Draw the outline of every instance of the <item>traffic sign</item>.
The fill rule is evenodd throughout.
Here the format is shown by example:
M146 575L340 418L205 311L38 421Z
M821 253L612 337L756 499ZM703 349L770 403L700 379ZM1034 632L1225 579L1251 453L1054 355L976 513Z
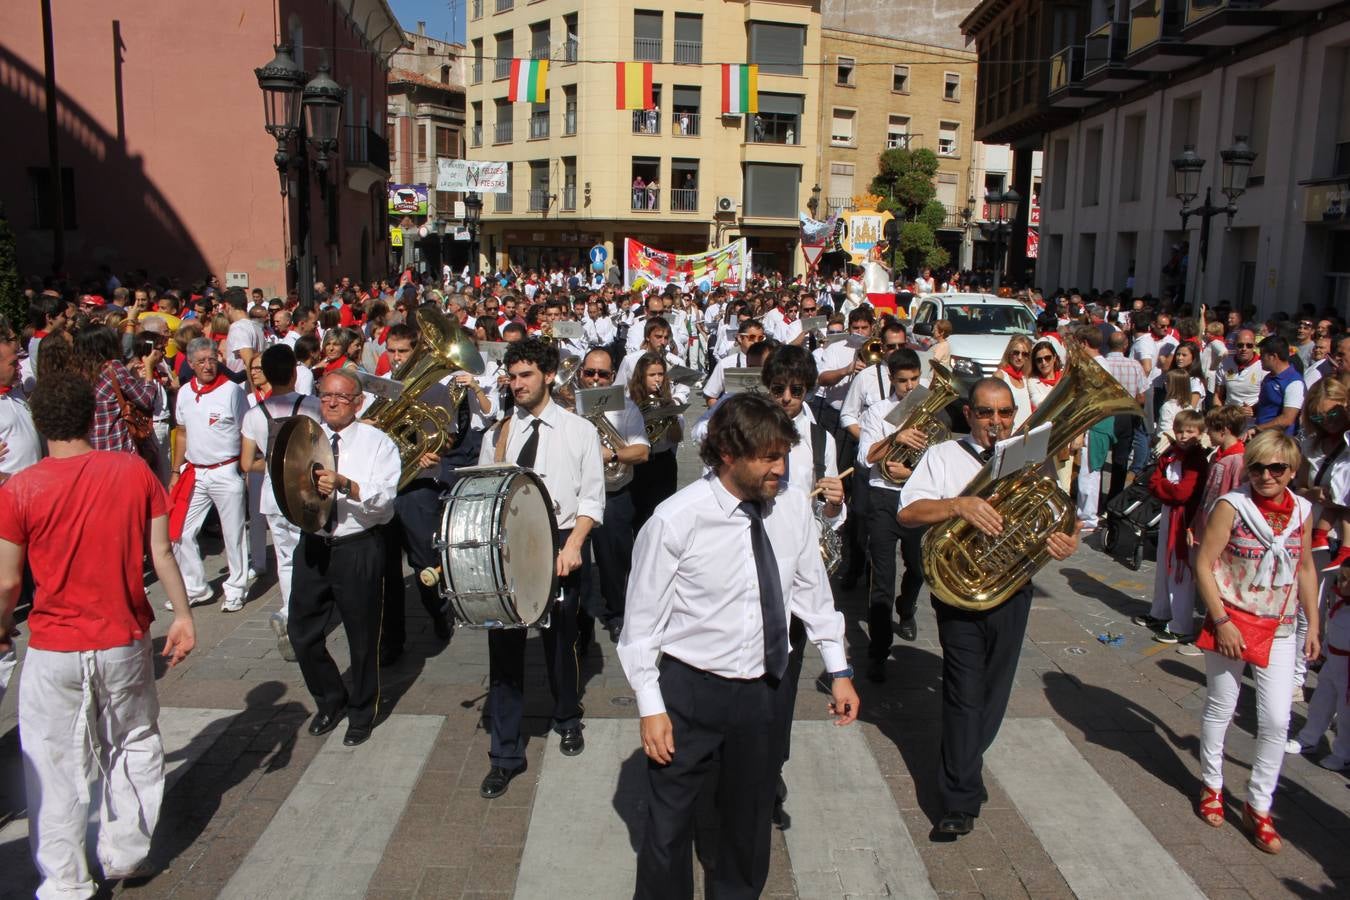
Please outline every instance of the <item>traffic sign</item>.
M589 252L589 257L592 263L597 266L603 266L608 256L608 252L603 245L594 245Z

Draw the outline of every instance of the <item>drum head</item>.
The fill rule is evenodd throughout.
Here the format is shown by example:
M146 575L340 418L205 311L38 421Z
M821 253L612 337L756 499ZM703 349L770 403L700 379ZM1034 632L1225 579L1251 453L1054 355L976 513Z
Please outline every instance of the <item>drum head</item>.
M534 625L544 616L554 595L556 555L554 540L554 515L547 492L537 477L522 470L513 480L501 511L502 563L509 584L513 586L517 613L523 624Z
M269 471L276 500L284 516L303 531L314 533L321 531L328 520L335 498L331 495L325 499L318 493L313 474L316 468L332 469L334 464L332 449L319 424L306 416L293 416L280 427L269 463Z

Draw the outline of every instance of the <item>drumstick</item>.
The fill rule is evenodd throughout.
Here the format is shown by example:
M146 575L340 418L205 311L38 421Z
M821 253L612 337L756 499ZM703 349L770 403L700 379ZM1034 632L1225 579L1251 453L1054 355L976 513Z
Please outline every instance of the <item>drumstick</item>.
M854 472L854 468L852 466L835 476L841 480L846 478ZM808 496L813 499L823 493L824 489L823 487L818 487Z

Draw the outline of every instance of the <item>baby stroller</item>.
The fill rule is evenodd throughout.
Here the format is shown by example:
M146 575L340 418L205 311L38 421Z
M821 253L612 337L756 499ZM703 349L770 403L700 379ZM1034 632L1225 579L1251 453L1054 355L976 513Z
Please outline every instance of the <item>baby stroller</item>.
M1108 502L1102 527L1102 549L1115 556L1121 550L1122 536L1128 534L1132 538L1127 545L1131 551L1125 562L1134 570L1138 570L1142 562L1146 539L1156 543L1162 509L1162 503L1151 494L1148 488L1149 481L1157 463L1151 460L1134 481Z

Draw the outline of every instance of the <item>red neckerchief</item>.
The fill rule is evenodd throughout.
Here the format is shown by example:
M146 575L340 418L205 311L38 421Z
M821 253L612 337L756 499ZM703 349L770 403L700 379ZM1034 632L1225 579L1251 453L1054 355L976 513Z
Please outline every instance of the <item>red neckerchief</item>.
M34 333L34 338L39 339L39 340L47 336L49 332L46 330L36 330Z
M229 383L229 379L222 374L218 373L215 379L209 384L203 387L198 380L195 375L190 379L189 386L195 396L195 402L200 403L203 396L210 393L225 384Z
M1058 383L1064 374L1064 370L1061 370L1048 377L1043 377L1039 379L1045 384L1052 387Z
M1001 367L1004 372L1019 385L1023 382L1025 375L1020 370L1013 368L1011 364L1006 364Z
M271 391L261 391L254 389L253 393L258 404L262 404L267 399L271 396Z
M1238 440L1228 448L1224 449L1220 449L1213 455L1213 461L1216 462L1226 457L1241 454L1245 452L1244 441Z
M383 345L387 343L387 336L391 326L385 326L379 333L379 335L375 342Z
M1251 497L1254 504L1259 511L1268 516L1274 514L1287 516L1292 513L1294 505L1294 496L1287 488L1279 498L1266 498L1253 491Z
M0 386L0 397L8 394L13 390L12 386Z
M323 363L323 374L327 375L343 367L348 361L345 356L341 356L329 362Z

